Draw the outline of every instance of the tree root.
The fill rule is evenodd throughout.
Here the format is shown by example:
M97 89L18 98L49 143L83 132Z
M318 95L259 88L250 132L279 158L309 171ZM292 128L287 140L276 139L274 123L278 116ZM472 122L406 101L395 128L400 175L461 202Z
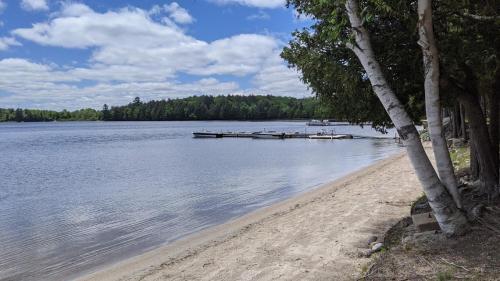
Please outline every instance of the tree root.
M447 264L454 266L458 268L460 268L468 272L469 272L471 271L463 266L458 265L454 263L450 262L443 258L440 259Z
M491 224L486 220L482 218L478 217L477 220L478 224L479 223L488 229L500 235L500 228L497 227Z

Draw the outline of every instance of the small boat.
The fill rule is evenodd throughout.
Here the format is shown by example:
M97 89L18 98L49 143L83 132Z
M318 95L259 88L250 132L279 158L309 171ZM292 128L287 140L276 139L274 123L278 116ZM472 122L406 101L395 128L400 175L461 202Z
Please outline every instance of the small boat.
M222 138L223 136L223 134L222 133L212 132L207 131L205 132L193 132L193 137L198 138Z
M319 134L317 135L311 135L310 134L309 139L326 139L330 140L339 139L351 139L354 137L351 135L345 134Z
M314 119L306 123L307 126L329 126L332 124L328 121L330 120L314 120Z
M252 134L252 137L256 139L283 139L287 136L286 135L285 133L271 132L258 132L260 133L256 133Z
M253 133L249 132L224 132L223 134L222 132L223 137L243 138L251 138Z
M292 133L288 132L290 133L285 133L285 138L308 138L309 134L300 132L290 132Z

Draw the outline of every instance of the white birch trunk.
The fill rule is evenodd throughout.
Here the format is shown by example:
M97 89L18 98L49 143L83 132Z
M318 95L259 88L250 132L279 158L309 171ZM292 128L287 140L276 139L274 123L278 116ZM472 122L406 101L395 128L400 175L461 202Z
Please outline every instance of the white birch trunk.
M424 83L426 111L429 133L432 144L439 176L441 180L453 198L458 208L462 208L461 200L453 167L443 129L441 111L439 88L439 62L438 51L433 33L432 12L432 0L418 0L419 33L420 39L417 43L422 47L424 65L425 79Z
M368 32L362 25L362 22L359 16L358 0L346 0L346 8L350 23L355 36L356 46L352 45L349 46L357 56L365 70L374 90L374 91L386 110L397 129L401 138L405 145L411 162L422 185L429 202L437 220L443 232L448 235L462 235L467 228L467 221L464 215L459 211L450 195L439 179L423 147L418 133L411 119L402 105L388 84L384 76L380 66L375 57L371 44Z

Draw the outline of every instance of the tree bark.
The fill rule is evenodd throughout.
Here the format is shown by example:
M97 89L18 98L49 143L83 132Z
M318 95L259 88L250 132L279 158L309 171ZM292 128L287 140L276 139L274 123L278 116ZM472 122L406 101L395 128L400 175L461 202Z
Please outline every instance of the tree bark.
M419 33L420 37L418 43L422 47L425 77L424 85L425 91L425 96L426 112L428 123L429 133L433 147L438 173L441 180L453 198L458 208L462 208L461 200L454 171L443 128L441 110L439 87L439 56L433 32L432 13L432 0L418 0Z
M471 137L469 142L470 144L470 173L472 180L476 180L479 179L479 164L477 158L477 152L475 148L474 138L472 137Z
M457 103L455 103L453 107L453 108L450 109L451 122L452 126L452 134L453 138L458 138L460 134L459 131L460 126L459 125L459 116L457 108Z
M401 138L406 147L410 159L436 218L443 232L450 236L463 234L467 228L468 223L465 217L456 206L452 198L444 186L439 179L423 147L418 133L410 117L388 84L384 76L381 68L374 54L371 44L368 32L363 26L359 14L358 0L347 0L345 5L356 44L348 44L348 46L355 54L358 58L366 72L375 93L383 105L398 131Z
M463 103L459 103L460 116L461 126L461 133L464 140L468 140L467 130L466 126L465 115L465 110L463 105L461 104Z
M486 122L480 103L476 95L464 93L459 96L459 98L466 107L466 113L469 124L471 141L473 142L475 155L479 164L479 178L482 183L482 192L494 197L498 196L498 190L496 186L498 182L498 169L495 170L494 158L492 154L492 147Z
M494 159L495 166L494 167L498 172L499 168L499 129L500 131L499 121L500 97L499 99L500 91L500 70L496 70L495 80L492 91L488 94L489 106L489 116L488 114L489 122L489 130L490 138L492 146L492 152Z

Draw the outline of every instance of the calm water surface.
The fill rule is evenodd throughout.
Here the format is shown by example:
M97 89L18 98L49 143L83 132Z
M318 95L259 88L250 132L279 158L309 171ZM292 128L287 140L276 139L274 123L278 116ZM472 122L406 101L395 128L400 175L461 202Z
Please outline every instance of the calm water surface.
M0 280L64 280L140 253L181 237L311 189L402 150L390 139L362 139L329 141L297 139L277 140L229 139L193 139L191 133L197 130L280 130L305 132L304 122L69 122L65 123L42 123L0 124ZM335 132L374 136L383 136L369 128L347 127L335 127ZM307 127L308 132L322 129Z

